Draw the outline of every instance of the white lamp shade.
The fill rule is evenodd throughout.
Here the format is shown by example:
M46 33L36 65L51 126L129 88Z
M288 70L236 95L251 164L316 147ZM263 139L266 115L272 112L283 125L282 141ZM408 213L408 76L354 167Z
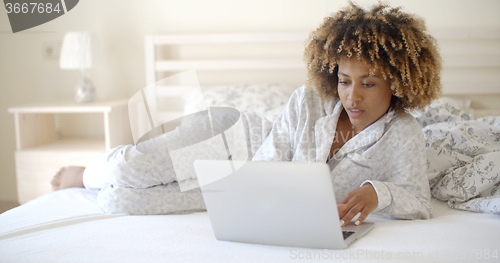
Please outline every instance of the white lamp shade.
M90 33L84 32L69 32L65 34L62 46L60 56L60 68L63 69L81 69L81 70L89 68L92 66L92 56L91 41L91 37Z

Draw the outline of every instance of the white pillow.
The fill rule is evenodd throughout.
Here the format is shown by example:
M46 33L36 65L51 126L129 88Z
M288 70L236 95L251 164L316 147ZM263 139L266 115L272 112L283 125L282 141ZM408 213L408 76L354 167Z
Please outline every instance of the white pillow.
M268 83L264 84L244 84L220 86L203 90L203 98L198 94L194 94L186 98L184 110L185 115L199 111L205 110L203 102L205 102L206 107L231 107L243 112L250 112L252 111L261 113L267 118L272 121L281 113L293 92L297 88L290 85L282 84L275 84Z

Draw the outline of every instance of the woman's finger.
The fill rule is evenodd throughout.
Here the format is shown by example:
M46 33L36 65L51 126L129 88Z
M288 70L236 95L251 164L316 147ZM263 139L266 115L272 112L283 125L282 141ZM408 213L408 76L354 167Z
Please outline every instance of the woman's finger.
M343 226L350 222L352 218L354 218L358 213L361 210L359 206L355 205L357 206L352 207L345 216L342 217L340 221L340 225Z
M353 200L355 196L353 193L354 191L346 195L342 201L341 200L340 205L345 205L345 209L341 211L339 211L339 218L341 218L341 219L346 216L346 215L356 204L357 203Z
M356 204L352 203L350 205L348 204L342 204L344 207L345 208L341 211L339 211L339 218L341 219L345 217L353 207Z
M339 215L343 212L346 211L347 206L344 204L338 204L337 207Z
M361 225L369 214L369 213L364 210L362 212L361 210L360 216L358 218L354 223L356 226Z

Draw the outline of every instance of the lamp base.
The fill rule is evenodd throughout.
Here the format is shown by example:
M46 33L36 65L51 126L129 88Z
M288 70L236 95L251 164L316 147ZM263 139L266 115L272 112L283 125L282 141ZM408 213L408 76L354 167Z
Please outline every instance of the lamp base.
M95 89L93 83L88 78L84 77L83 77L76 86L75 97L75 101L78 103L89 103L95 101Z

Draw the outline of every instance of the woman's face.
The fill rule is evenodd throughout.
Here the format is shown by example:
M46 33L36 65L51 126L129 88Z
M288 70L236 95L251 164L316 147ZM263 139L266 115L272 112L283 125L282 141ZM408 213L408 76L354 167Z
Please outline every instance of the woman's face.
M351 58L339 64L338 75L338 93L342 103L356 132L360 132L383 116L389 110L392 94L389 80L384 80L379 70L376 70L373 75L369 73L370 67L366 65L361 61L356 58Z

